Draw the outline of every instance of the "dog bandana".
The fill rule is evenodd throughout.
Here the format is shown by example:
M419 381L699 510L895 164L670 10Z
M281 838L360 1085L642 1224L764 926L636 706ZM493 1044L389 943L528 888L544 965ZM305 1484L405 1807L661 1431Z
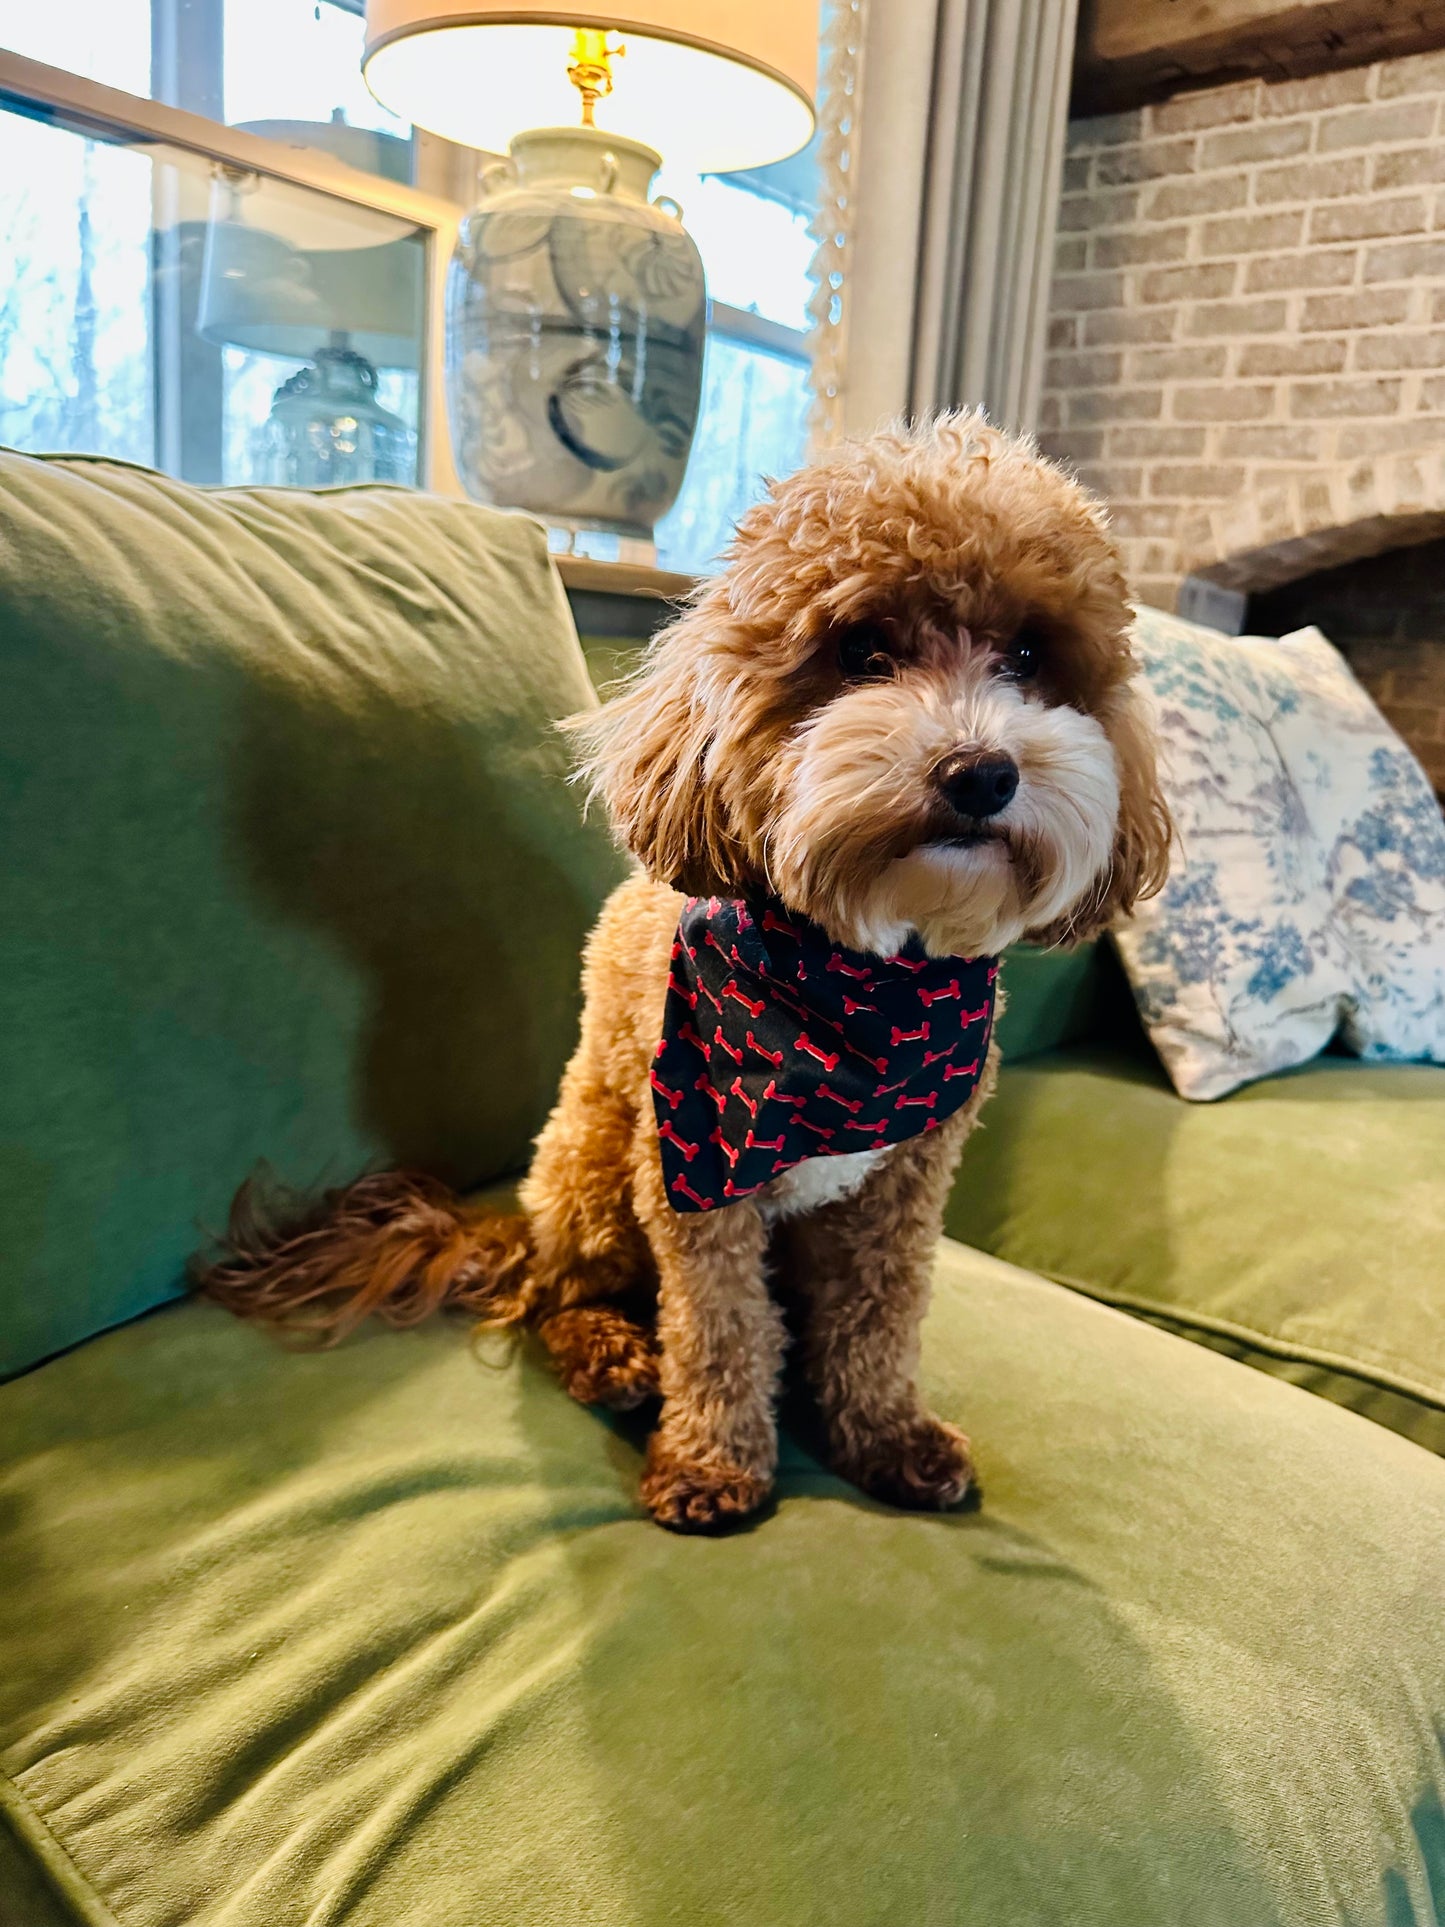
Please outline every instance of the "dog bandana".
M650 1076L668 1201L679 1212L712 1210L743 1198L803 1160L887 1146L936 1128L967 1101L982 1073L992 1021L997 960L928 957L914 939L897 956L882 958L838 947L822 930L775 905L688 898L674 940L662 1031Z

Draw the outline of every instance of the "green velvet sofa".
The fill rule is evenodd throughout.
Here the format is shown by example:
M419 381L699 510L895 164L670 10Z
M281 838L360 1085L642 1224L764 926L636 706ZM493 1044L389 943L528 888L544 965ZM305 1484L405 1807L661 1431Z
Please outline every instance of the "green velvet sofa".
M292 1351L183 1293L183 1259L257 1158L308 1184L378 1160L421 1160L460 1184L502 1183L522 1166L575 1030L578 946L621 861L568 787L553 721L592 698L563 594L529 521L392 490L199 493L124 465L0 454L0 1709L0 1922L5 1927L332 1927L1422 1927L1445 1919L1445 1463L1440 1460L1442 1073L1324 1063L1203 1110L1175 1100L1126 1017L1107 953L1008 959L1010 1068L955 1195L925 1347L929 1395L974 1434L986 1498L976 1514L905 1517L836 1480L790 1422L776 1509L736 1537L700 1542L658 1532L635 1501L643 1431L571 1405L526 1342L474 1341L461 1325L361 1332L333 1352Z

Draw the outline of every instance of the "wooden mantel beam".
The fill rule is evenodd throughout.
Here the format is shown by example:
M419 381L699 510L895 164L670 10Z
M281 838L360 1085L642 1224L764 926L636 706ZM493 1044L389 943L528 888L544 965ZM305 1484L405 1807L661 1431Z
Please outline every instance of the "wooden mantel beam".
M1247 0L1081 0L1072 112L1079 114L1113 112L1188 89L1253 76L1275 79L1302 76L1445 46L1445 0Z

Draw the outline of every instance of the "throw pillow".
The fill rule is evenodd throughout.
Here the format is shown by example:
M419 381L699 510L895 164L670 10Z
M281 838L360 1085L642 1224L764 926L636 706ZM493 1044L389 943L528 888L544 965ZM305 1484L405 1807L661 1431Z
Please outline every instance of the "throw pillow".
M1115 933L1144 1020L1181 1096L1206 1100L1311 1058L1335 1038L1348 1050L1372 1059L1445 1059L1445 824L1424 772L1325 637L1313 627L1283 638L1228 637L1151 609L1139 610L1134 639L1161 733L1161 777L1178 829L1168 884Z

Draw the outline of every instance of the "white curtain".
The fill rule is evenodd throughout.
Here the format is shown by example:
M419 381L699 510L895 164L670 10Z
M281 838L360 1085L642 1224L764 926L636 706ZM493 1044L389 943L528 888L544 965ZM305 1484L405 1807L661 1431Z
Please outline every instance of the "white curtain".
M874 0L861 24L849 158L848 226L832 271L840 275L844 332L834 417L847 432L866 432L891 414L923 415L950 406L981 405L1003 425L1030 429L1036 422L1078 0Z

